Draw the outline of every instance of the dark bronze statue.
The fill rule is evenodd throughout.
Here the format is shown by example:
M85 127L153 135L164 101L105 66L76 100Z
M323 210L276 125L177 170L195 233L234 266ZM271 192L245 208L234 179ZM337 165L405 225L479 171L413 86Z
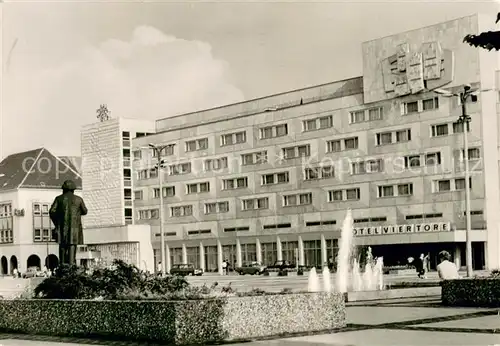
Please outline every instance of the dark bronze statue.
M56 228L58 236L59 250L59 264L67 264L72 265L76 264L76 251L77 245L83 244L83 237L82 216L87 214L87 209L82 198L74 194L77 185L71 180L67 180L62 184L63 193L55 198L50 210L50 217Z

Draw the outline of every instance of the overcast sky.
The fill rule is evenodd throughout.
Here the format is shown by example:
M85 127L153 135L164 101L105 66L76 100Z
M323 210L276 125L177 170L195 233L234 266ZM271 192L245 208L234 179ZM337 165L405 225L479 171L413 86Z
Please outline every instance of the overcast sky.
M58 155L80 155L80 126L97 121L95 112L101 103L106 103L111 111L111 116L155 119L337 80L362 75L361 42L479 12L495 14L500 8L497 1L393 1L281 2L188 2L176 3L160 2L139 4L128 1L113 3L73 1L57 2L20 2L3 4L2 39L3 97L0 139L3 145L3 155L44 146Z

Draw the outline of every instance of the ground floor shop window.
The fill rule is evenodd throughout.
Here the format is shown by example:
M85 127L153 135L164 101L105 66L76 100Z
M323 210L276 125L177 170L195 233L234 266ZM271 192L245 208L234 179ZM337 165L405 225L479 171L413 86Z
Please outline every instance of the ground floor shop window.
M241 244L241 249L242 261L243 263L248 262L252 262L257 261L256 250L256 244Z
M188 264L192 264L196 267L198 267L200 264L200 250L199 246L195 246L197 247L189 247L186 249L187 255L187 262Z
M321 244L321 240L315 240L311 241L303 241L304 247L304 265L307 267L322 267Z
M218 261L217 246L205 246L205 267L206 265L205 271L210 272L214 272L218 271Z
M183 264L182 257L182 248L171 248L170 251L170 261L171 265L178 264Z
M267 266L272 265L277 261L277 244L275 243L262 243L261 246L262 261L263 263L262 264Z
M297 241L294 241L290 242L282 242L282 259L286 261L288 261L292 263L296 263L298 259L298 243Z

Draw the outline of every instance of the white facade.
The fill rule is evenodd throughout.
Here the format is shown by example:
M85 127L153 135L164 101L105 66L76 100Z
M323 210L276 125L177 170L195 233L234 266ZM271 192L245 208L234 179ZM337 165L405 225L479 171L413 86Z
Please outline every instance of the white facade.
M133 189L131 161L131 140L137 136L143 136L154 133L155 129L154 121L119 118L112 118L105 121L84 126L81 132L82 172L83 197L89 211L84 220L84 240L86 244L99 248L104 257L106 253L112 257L119 258L142 267L153 268L153 257L149 230L144 230L144 226L134 227L132 193Z

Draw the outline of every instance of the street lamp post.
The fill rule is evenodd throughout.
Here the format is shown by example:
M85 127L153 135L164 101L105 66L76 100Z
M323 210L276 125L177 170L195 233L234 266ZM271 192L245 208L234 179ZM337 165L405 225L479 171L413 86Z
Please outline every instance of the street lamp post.
M164 214L163 191L163 178L162 173L163 163L162 154L167 145L163 146L156 146L152 144L148 146L154 150L158 159L158 162L156 166L158 174L159 193L160 205L159 210L160 232L161 264L161 268L162 276L165 276L166 272L165 244L164 223Z
M468 130L470 125L471 119L466 110L466 102L473 95L478 92L490 91L490 89L478 90L471 89L471 85L464 85L463 92L459 94L453 93L440 89L436 89L433 91L446 97L452 97L454 96L459 97L461 104L461 114L458 119L458 123L462 123L463 129L464 152L463 156L464 162L465 193L466 211L465 210L466 222L466 265L467 277L473 277L472 254L471 229L471 212L470 189L469 153L468 150Z

